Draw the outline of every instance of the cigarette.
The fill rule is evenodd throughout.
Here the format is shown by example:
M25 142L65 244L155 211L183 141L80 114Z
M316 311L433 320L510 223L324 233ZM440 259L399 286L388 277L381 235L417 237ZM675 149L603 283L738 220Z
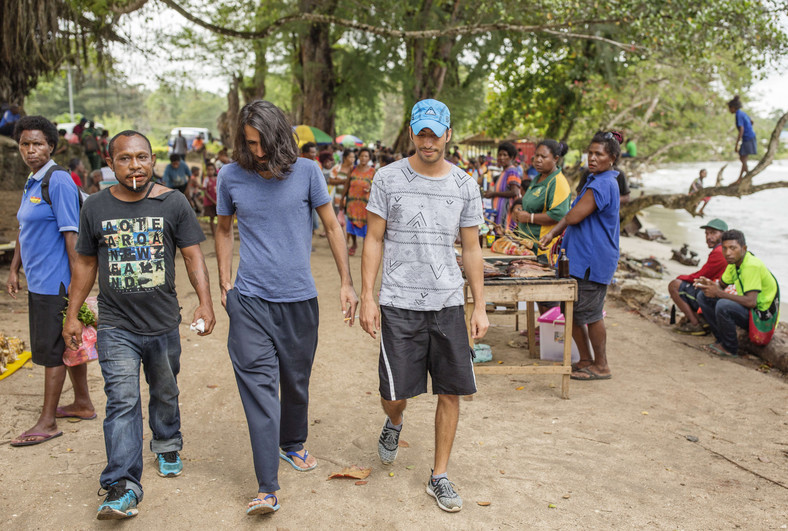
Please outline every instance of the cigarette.
M356 317L348 317L344 318L344 321L350 321L350 320L355 318L356 320L358 317L358 315L354 316Z
M136 176L134 176L133 179L133 188L136 192L137 187L136 180Z

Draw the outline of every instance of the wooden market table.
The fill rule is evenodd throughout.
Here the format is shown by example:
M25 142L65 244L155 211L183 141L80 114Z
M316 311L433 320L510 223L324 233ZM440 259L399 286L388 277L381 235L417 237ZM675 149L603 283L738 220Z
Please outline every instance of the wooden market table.
M532 303L540 301L552 301L565 302L565 333L563 363L559 366L553 365L507 365L475 366L476 374L562 374L562 398L568 399L571 370L571 336L573 313L573 304L577 297L577 285L575 279L539 278L521 278L497 277L484 280L485 300L491 303L512 302L516 307L519 300L528 302L527 314L529 349L535 353L535 312ZM464 288L466 322L468 326L470 343L473 347L473 340L470 336L470 318L474 308L473 298L467 281Z

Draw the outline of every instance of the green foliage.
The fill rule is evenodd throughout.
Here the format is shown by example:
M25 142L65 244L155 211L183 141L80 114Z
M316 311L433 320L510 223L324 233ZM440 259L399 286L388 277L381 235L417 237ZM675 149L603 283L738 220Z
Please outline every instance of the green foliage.
M84 74L81 84L74 89L75 120L83 116L102 124L113 134L125 129L137 130L148 136L152 143L166 144L171 129L178 126L204 127L216 132L216 119L225 109L226 103L223 97L208 92L171 85L162 85L152 93L137 86L119 83L117 76L100 76L94 72ZM42 81L28 98L26 109L29 114L41 114L60 123L69 122L68 107L68 95L65 74L58 74L46 81Z

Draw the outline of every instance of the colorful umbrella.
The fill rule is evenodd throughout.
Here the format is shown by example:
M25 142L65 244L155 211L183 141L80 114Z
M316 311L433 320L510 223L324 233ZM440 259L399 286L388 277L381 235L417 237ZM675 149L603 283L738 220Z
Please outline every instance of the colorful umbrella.
M306 125L298 125L293 128L299 148L304 144L308 142L313 142L317 144L332 144L332 139L329 135L318 128Z
M359 138L355 136L351 135L342 135L335 138L336 142L344 146L348 147L359 146L359 147L364 145L364 142Z

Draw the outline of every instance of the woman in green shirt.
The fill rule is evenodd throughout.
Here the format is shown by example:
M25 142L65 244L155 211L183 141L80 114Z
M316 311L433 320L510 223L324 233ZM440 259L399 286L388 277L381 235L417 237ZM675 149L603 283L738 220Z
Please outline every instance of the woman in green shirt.
M513 210L513 219L518 222L518 235L533 242L533 250L540 262L547 264L549 251L541 250L538 243L541 237L548 233L569 211L571 199L570 187L559 165L560 160L568 151L567 145L546 138L537 145L532 161L533 167L539 172L539 176L532 180L523 196L520 204L516 204Z

